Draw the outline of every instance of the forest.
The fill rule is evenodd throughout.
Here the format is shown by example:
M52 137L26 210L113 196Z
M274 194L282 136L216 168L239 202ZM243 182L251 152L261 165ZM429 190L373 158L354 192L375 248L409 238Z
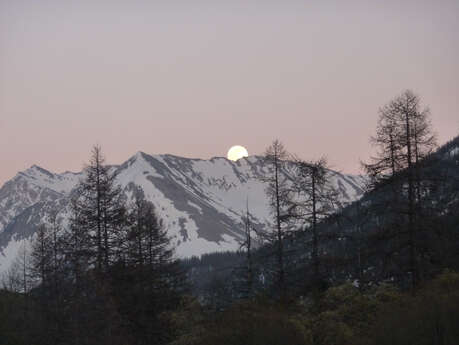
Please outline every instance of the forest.
M106 344L161 344L188 345L201 344L294 345L423 344L442 345L459 343L459 168L459 136L439 147L432 127L428 108L423 108L419 97L408 89L380 108L374 135L370 139L376 154L361 164L367 179L364 196L351 204L340 203L339 193L330 182L331 174L327 159L305 160L287 151L281 141L275 139L263 155L270 172L263 180L270 203L272 226L268 229L257 229L251 219L249 204L241 220L245 227L245 235L238 252L221 252L183 259L177 258L166 228L151 202L147 201L140 188L134 191L130 200L123 198L116 176L106 164L100 147L93 148L84 179L80 182L70 204L71 216L67 225L60 222L54 210L49 210L49 220L39 227L31 249L22 251L9 271L2 277L0 295L0 345L45 344L99 345Z

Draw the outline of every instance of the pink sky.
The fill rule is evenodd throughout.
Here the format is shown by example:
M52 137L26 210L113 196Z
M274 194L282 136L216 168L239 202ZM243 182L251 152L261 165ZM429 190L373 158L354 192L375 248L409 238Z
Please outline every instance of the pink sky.
M102 146L110 163L121 163L139 150L152 154L168 153L189 157L206 158L225 155L230 146L237 144L245 146L251 154L261 154L274 138L281 138L288 150L304 158L315 158L326 154L334 168L344 172L359 173L359 160L367 159L371 152L368 140L375 128L378 108L405 89L413 89L431 109L433 123L441 144L459 133L459 1L373 1L301 1L252 2L248 1L50 1L0 0L0 185L20 171L34 164L56 172L67 170L78 171L87 160L91 146L97 142Z

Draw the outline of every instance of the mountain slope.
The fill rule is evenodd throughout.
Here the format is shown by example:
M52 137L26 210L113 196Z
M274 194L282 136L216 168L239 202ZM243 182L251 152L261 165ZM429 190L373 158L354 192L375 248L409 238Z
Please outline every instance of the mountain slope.
M112 167L117 173L117 180L129 202L135 193L142 192L148 200L153 202L177 248L177 255L184 257L222 250L238 250L242 233L241 217L245 212L247 200L253 217L252 221L259 229L270 225L268 202L260 178L269 172L261 157L253 156L233 162L223 158L213 158L209 160L192 159L168 155L150 155L139 152L121 165ZM5 271L15 256L21 243L29 243L39 223L46 222L50 211L58 210L58 220L65 224L69 214L68 204L74 188L80 179L84 177L84 172L55 174L34 165L25 171L19 173L0 189L0 271ZM334 185L341 191L343 204L361 197L363 177L359 176L345 175L330 171Z

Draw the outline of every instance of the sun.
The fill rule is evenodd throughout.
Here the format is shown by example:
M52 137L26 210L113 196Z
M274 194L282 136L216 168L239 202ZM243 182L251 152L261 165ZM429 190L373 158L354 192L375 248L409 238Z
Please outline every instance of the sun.
M230 148L227 154L227 157L229 160L236 161L239 159L243 157L248 157L248 153L247 149L242 146L238 145L235 145Z

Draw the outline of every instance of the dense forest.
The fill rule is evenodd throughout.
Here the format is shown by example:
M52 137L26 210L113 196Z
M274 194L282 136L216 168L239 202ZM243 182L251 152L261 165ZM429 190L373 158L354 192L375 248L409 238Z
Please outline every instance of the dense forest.
M23 250L3 279L0 294L0 344L250 344L369 344L459 344L459 192L459 136L439 148L431 125L429 109L421 107L421 99L410 91L405 91L380 109L375 134L371 139L376 154L361 165L368 177L365 196L351 204L341 204L338 191L333 188L326 158L307 161L289 153L278 139L265 150L265 164L270 167L270 174L264 177L272 218L272 227L263 231L252 225L249 205L241 220L245 225L245 237L238 252L215 253L179 260L175 256L167 230L150 202L146 201L140 189L133 193L131 200L125 200L115 182L116 177L105 163L101 149L94 146L85 175L72 198L70 219L67 225L58 221L51 210L49 220L39 227L32 248Z

